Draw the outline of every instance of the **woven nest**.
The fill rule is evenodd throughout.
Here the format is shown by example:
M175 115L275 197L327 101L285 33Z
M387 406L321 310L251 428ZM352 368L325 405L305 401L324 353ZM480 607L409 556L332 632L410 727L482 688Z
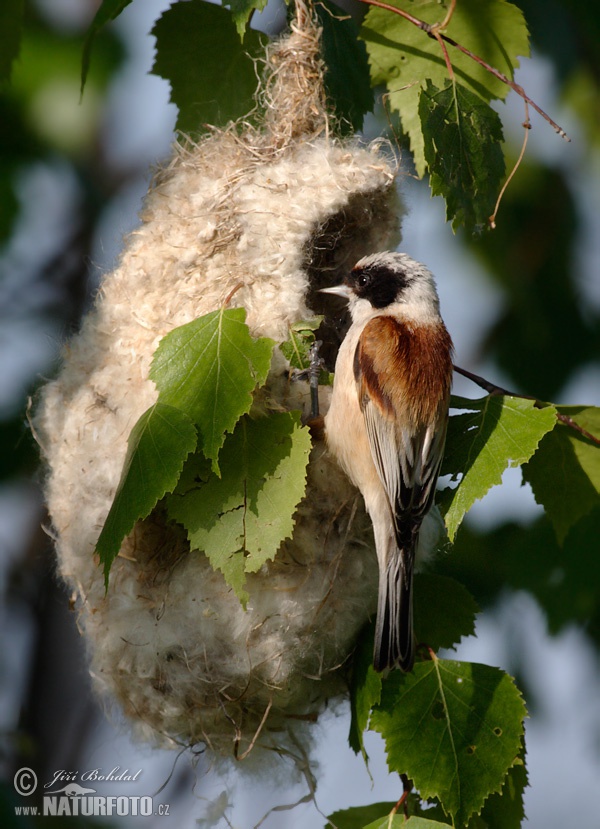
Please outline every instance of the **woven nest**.
M318 288L336 283L363 254L394 246L398 239L398 208L394 184L395 164L379 145L364 146L357 139L336 139L325 106L318 29L302 8L290 34L268 49L260 98L266 113L260 129L241 122L175 148L171 162L156 177L147 196L139 228L128 237L118 267L104 278L95 306L66 350L58 378L44 387L36 421L48 467L46 490L61 575L75 594L79 626L87 642L94 686L110 699L116 699L140 737L165 746L206 745L219 754L245 756L252 746L276 746L292 723L314 720L329 698L345 693L345 666L359 630L375 609L378 568L372 547L372 531L360 497L319 443L312 449L306 495L297 511L294 535L284 543L275 560L246 581L250 599L245 611L222 577L174 524L165 522L159 509L135 527L113 565L108 594L93 551L119 482L130 430L141 414L157 400L157 390L148 377L152 355L164 334L220 306L237 285L231 304L245 307L251 334L286 340L290 324L324 310ZM307 411L307 386L289 381L288 367L277 349L262 405ZM344 322L341 317L320 333L332 363Z

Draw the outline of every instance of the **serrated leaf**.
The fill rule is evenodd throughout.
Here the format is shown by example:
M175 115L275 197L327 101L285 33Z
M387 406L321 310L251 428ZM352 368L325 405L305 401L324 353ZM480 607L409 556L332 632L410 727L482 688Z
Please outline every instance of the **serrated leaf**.
M440 89L448 82L447 68L438 42L397 14L378 8L371 8L365 18L361 36L366 41L373 85L383 84L387 85L389 106L400 114L404 131L408 134L418 174L422 177L426 168L422 131L417 112L420 92L428 79ZM529 52L528 34L523 14L517 7L503 0L461 0L456 6L450 23L444 33L483 59L511 79L519 63L518 56L527 56ZM485 101L505 98L510 88L471 59L449 45L448 52L457 80ZM395 6L430 24L442 22L449 5L433 0L396 0Z
M348 742L355 753L361 753L366 762L367 758L364 746L363 733L367 727L373 706L379 703L381 696L382 676L373 669L373 655L374 625L370 624L365 627L359 637L352 661L352 671L350 681L350 695L351 721Z
M341 121L342 132L348 131L348 124L352 132L362 129L365 114L373 110L374 104L374 96L370 85L367 53L364 43L358 40L359 28L350 15L341 13L339 7L327 0L321 0L315 7L316 14L322 30L322 54L325 65L324 81L327 98L334 108L335 113Z
M543 506L554 528L558 541L562 545L570 528L594 508L600 506L600 447L568 425L558 422L555 428L544 437L537 452L523 468L523 479L530 483L536 501ZM600 437L600 408L578 406L556 407L560 413L566 415L590 433Z
M492 214L505 173L504 157L501 147L503 136L500 118L485 101L459 84L450 84L440 90L428 81L420 96L419 107L424 144L424 153L429 170L432 195L442 195L446 202L446 217L455 231L461 224L470 231L486 227Z
M436 651L441 648L451 648L465 636L473 634L475 629L475 617L479 609L474 599L465 587L450 577L428 574L416 574L414 580L414 628L419 643L425 644ZM378 704L381 698L382 676L373 669L373 653L374 625L366 625L361 633L353 656L350 689L351 722L349 736L350 747L357 753L362 753L367 760L364 748L363 733L367 728L372 708Z
M241 599L239 574L258 571L262 565L275 556L283 540L291 536L294 524L293 515L305 491L305 473L311 447L310 434L300 423L299 412L285 412L254 420L244 416L224 444L220 458L222 477L213 473L205 480L201 479L183 495L176 494L167 500L168 515L185 526L192 547L205 553L215 568L220 570Z
M494 486L500 484L503 472L508 468L518 466L529 460L536 450L542 437L555 427L556 419L554 406L537 409L533 401L514 397L490 396L475 400L453 398L452 407L467 411L450 417L445 455L441 472L442 476L449 475L456 481L460 476L460 483L453 489L445 489L439 500L439 506L444 517L450 540L453 540L466 512Z
M266 7L268 0L231 0L226 5L230 8L232 17L235 23L239 37L243 41L249 19L254 10L261 11Z
M201 0L190 0L172 5L157 21L152 31L156 39L156 57L151 72L168 80L171 86L171 101L177 105L179 112L176 125L182 133L194 135L205 129L207 125L222 125L245 115L254 107L254 96L258 83L253 58L264 53L265 36L255 30L248 30L242 44L231 14L227 9Z
M523 742L519 755L513 766L509 769L500 792L492 794L486 801L481 813L481 822L485 829L521 829L522 824L525 817L524 802L524 791L528 784L528 778L525 763L525 746Z
M227 432L231 432L241 416L251 410L253 389L265 382L270 365L274 342L266 338L252 339L245 323L245 310L241 308L217 310L173 330L161 340L153 358L150 375L158 387L161 402L177 407L187 414L200 430L202 453L213 461L213 468L217 473L219 468L217 459Z
M477 603L467 589L460 583L449 577L427 573L417 573L414 578L414 628L418 643L426 644L435 651L441 648L453 648L463 637L471 635L475 632L475 618L479 610Z
M520 693L509 676L498 669L483 665L434 659L430 662L417 664L409 675L395 671L384 681L381 702L371 715L371 727L384 737L390 770L405 774L411 779L423 798L437 798L445 811L457 825L464 825L473 813L479 812L488 795L501 790L507 772L517 759L521 744L526 710Z
M128 449L121 477L113 502L97 543L96 550L104 566L105 582L107 586L110 568L120 549L123 540L133 528L136 522L148 516L161 498L175 488L186 458L196 448L197 434L193 424L187 416L176 408L158 402L143 414L134 427L128 439Z
M0 85L10 80L12 65L19 54L24 16L24 0L2 0L0 7Z
M81 95L83 92L89 70L93 42L99 31L109 22L117 18L120 14L133 0L103 0L95 15L93 20L88 29L84 43L81 67Z

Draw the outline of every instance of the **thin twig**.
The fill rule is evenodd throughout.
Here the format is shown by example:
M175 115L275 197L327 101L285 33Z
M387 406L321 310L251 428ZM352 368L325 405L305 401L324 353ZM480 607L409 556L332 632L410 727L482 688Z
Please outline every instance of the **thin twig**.
M522 87L477 55L448 36L439 32L440 24L430 24L416 17L405 11L380 0L359 0L365 4L375 6L399 15L423 31L430 37L438 41L442 40L460 51L513 90L538 112L564 140L571 141L564 130L527 95Z
M498 396L509 396L533 401L535 407L541 409L545 408L548 404L530 395L520 394L507 390L493 383L478 375L454 365L454 370L458 373L475 383L485 390L491 395ZM569 416L557 411L556 416L560 422L576 431L595 445L600 447L600 438L592 434L581 426Z
M236 746L235 759L240 762L244 760L247 757L254 747L258 738L267 719L272 706L272 699L270 699L259 725L247 749L239 757L237 754L237 748L240 743L236 742Z
M485 390L490 394L496 396L503 396L520 397L534 401L536 401L536 398L530 396L517 394L493 383L478 375L456 365L453 365L454 371L470 380Z
M506 190L517 170L522 162L526 149L529 132L531 128L529 117L529 106L526 100L524 103L525 109L525 120L523 124L524 130L524 138L519 156L514 166L506 180L499 194L492 214L488 220L491 229L495 229L496 225L496 218L500 204Z

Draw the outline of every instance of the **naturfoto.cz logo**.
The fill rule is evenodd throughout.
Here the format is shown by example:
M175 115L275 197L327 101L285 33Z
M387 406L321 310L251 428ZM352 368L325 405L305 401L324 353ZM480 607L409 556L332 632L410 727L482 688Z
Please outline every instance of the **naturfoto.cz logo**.
M41 809L38 805L15 806L15 815L72 816L94 817L101 816L151 816L156 815L167 816L169 812L169 804L155 804L151 796L99 795L95 788L81 785L81 782L106 782L121 783L135 782L141 773L141 769L134 773L115 767L108 774L97 768L81 772L70 772L63 770L55 772L52 780L44 785L42 795ZM17 771L14 778L15 791L25 798L33 795L37 788L37 777L33 769L23 768ZM53 788L61 784L67 783L60 788Z

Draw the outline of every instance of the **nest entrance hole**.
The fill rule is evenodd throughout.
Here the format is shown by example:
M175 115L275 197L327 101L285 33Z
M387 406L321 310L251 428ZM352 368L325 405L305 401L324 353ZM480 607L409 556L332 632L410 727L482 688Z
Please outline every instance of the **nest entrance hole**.
M319 293L320 289L340 284L359 259L386 246L397 233L398 218L388 189L378 188L370 192L353 194L342 208L315 228L305 249L303 267L309 278L309 288L307 294L307 305L316 314L323 315L324 319L315 336L323 343L320 353L329 371L333 371L339 348L351 323L346 301L334 295Z

